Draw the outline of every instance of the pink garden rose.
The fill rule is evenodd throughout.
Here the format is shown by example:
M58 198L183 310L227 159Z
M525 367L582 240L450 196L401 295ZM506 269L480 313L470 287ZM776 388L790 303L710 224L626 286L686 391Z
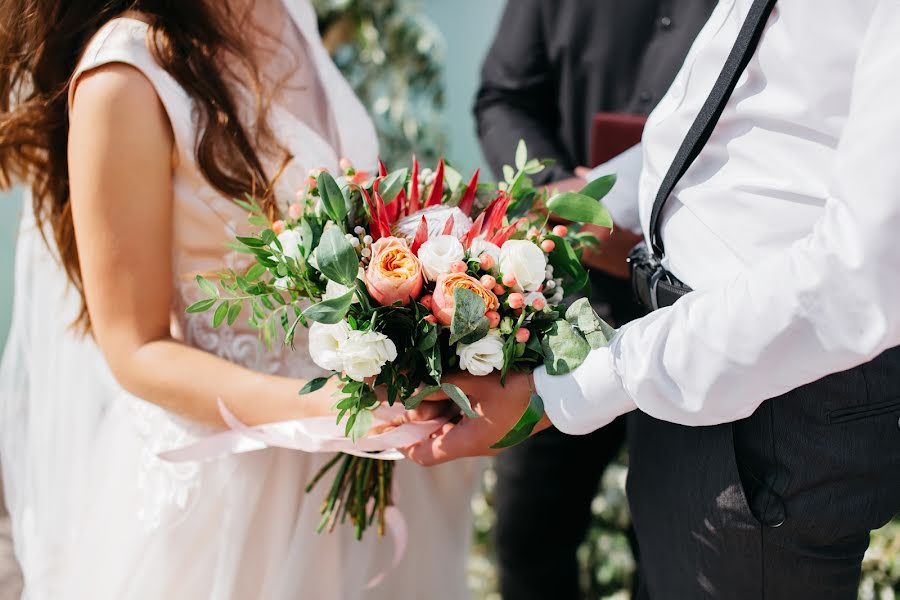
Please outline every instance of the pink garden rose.
M432 302L434 315L441 324L447 326L451 324L455 308L453 295L456 288L461 287L473 292L482 298L485 304L485 312L496 311L499 306L499 300L493 293L487 289L476 279L465 273L451 273L440 275L437 280Z
M409 248L405 240L394 237L384 237L375 242L370 249L372 253L365 280L368 291L379 304L389 306L399 301L402 305L406 305L420 295L423 285L422 267L419 261Z

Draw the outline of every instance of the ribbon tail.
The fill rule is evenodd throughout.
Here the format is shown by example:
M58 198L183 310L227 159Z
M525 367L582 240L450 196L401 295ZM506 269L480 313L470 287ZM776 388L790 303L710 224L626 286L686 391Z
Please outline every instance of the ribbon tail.
M386 578L386 577L398 567L405 553L408 543L408 530L406 522L402 514L397 507L392 506L385 509L385 524L394 544L394 551L390 567L373 577L366 586L366 590L370 590L380 585Z

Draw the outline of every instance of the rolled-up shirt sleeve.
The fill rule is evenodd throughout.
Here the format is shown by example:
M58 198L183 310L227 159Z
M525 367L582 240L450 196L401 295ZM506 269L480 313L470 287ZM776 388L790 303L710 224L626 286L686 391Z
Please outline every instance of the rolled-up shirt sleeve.
M714 287L688 294L674 305L626 325L607 348L595 351L583 365L567 376L551 377L541 368L534 378L551 420L562 432L585 433L603 426L624 412L637 408L656 418L688 425L709 425L747 418L764 401L830 374L862 364L900 343L900 170L897 166L897 141L900 137L900 113L895 105L900 91L895 65L900 64L900 2L882 2L865 38L854 73L852 101L830 174L829 198L810 235Z

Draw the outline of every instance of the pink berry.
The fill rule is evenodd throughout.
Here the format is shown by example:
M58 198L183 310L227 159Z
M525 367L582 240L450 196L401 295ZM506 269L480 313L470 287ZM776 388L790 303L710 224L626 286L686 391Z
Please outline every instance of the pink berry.
M509 287L515 287L517 283L516 277L512 274L508 274L503 276L502 282L504 286Z
M295 194L295 198L298 203L302 203L305 200L306 194L305 190L301 188L297 190Z
M532 306L535 310L542 311L546 306L546 299L542 296L537 296L532 302Z
M339 167L341 171L345 172L351 170L353 167L352 163L347 157L342 157L339 161Z
M496 278L490 275L486 275L481 276L480 281L481 285L487 289L490 290L496 287L497 283Z
M497 311L489 311L484 315L488 319L490 328L496 328L500 325L501 317Z
M508 299L508 303L511 309L521 309L525 305L524 296L520 293L516 292L509 295Z
M516 341L520 343L527 343L530 338L530 330L523 328L521 328L516 331Z
M492 290L496 296L501 296L505 294L507 290L503 286L498 284Z
M527 235L528 238L536 237L540 234L537 228L532 227L528 230Z
M490 270L494 268L495 264L494 258L490 254L484 253L479 258L479 262L482 269L486 270Z
M308 190L313 191L317 189L317 181L316 177L312 176L309 176L307 182Z
M513 312L513 313L516 318L520 317L523 311L521 308L519 309L515 309Z
M425 295L419 299L419 303L421 304L430 311L433 307L433 295Z
M302 214L302 206L296 203L290 205L288 212L290 218L295 220L300 218Z
M565 237L568 233L568 228L563 225L556 225L552 230L553 234L559 237Z
M461 261L457 261L452 264L451 269L452 273L463 273L467 271L467 266L465 262Z
M284 232L286 228L284 221L280 220L276 220L272 225L272 231L277 234L280 234Z
M548 239L541 242L541 247L545 253L549 253L553 251L555 247L555 241Z
M428 315L424 317L424 320L430 323L435 324L437 323L437 318L433 315Z

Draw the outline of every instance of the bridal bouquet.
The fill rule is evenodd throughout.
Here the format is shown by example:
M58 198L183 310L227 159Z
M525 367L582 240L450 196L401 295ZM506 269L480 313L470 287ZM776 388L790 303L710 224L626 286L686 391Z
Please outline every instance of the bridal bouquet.
M246 273L221 272L217 285L199 276L197 281L208 297L186 309L190 312L213 311L213 325L233 324L245 309L266 344L293 344L297 327L309 327L309 351L315 363L332 374L309 382L299 394L320 390L332 376L339 379L341 392L335 403L345 436L355 440L364 438L373 426L373 414L382 402L413 408L439 389L455 403L465 418L479 418L462 389L442 381L442 374L461 369L477 376L548 366L550 373L564 373L580 365L592 347L605 345L612 332L583 299L563 308L563 298L588 286L588 276L579 259L584 248L597 242L595 237L578 229L585 222L611 228L612 220L599 200L613 187L614 175L596 180L577 193L550 194L532 186L529 176L540 172L547 164L528 157L524 143L519 143L515 167L505 167L503 183L480 184L477 170L468 183L443 160L434 171L419 166L388 172L382 163L376 177L357 171L344 159L339 175L316 169L285 215L272 223L252 197L240 202L259 231L257 235L237 238L233 248L255 256L255 264ZM350 518L358 537L376 521L383 533L385 508L391 504L392 463L372 457L340 454L318 472L309 489L333 468L338 470L323 508L320 530ZM495 447L510 446L526 438L544 413L537 394L517 424ZM550 226L551 213L572 224Z

